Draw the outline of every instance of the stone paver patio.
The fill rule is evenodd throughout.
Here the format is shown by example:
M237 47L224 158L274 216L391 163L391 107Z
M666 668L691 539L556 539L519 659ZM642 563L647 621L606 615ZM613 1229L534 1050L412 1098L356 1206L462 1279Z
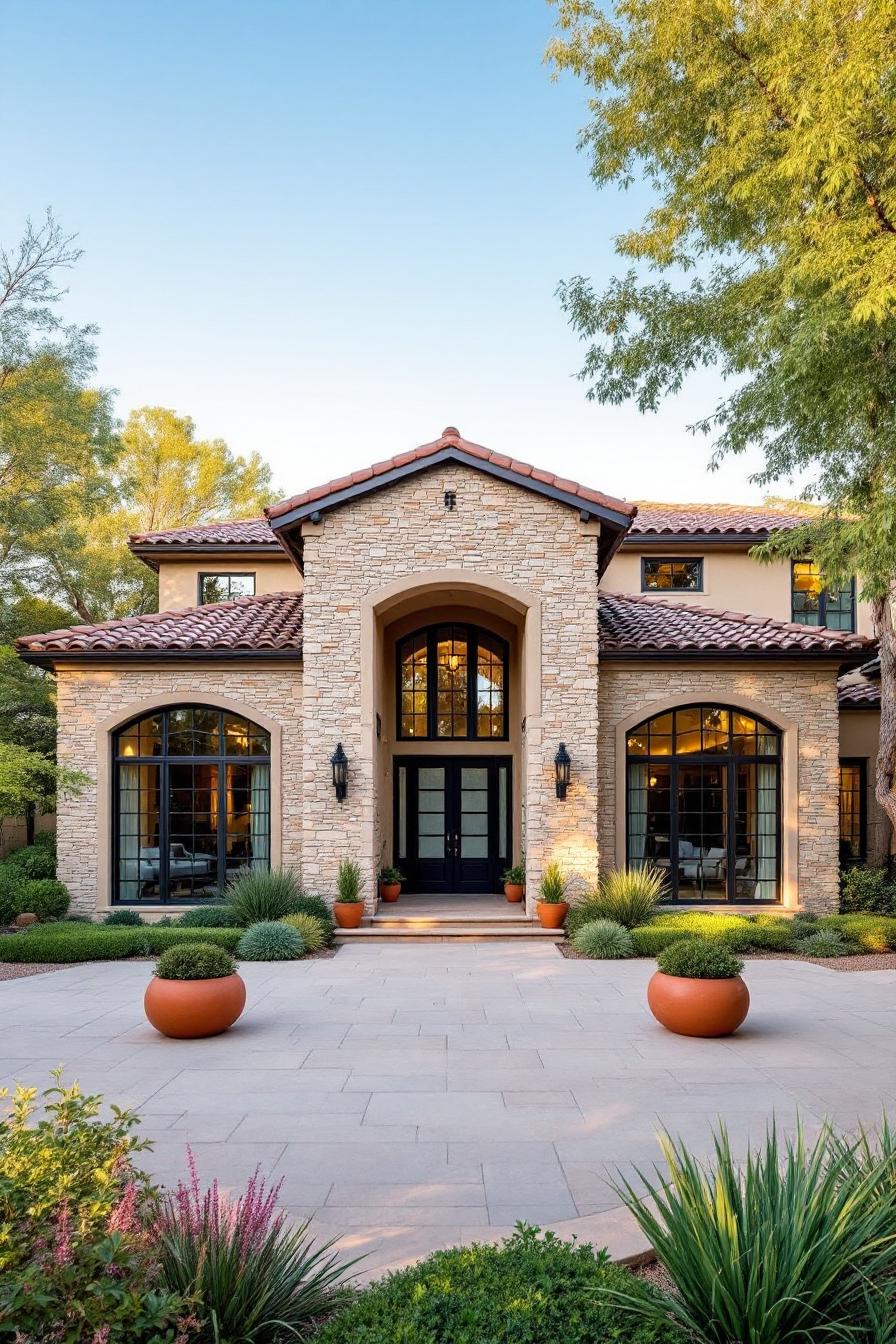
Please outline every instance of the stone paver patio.
M229 1034L202 1042L174 1042L158 1036L143 1019L142 994L152 969L149 962L91 964L0 985L1 1081L45 1086L54 1065L109 1100L138 1108L155 1147L144 1163L164 1183L183 1176L185 1144L191 1143L203 1177L239 1186L259 1163L266 1175L283 1178L282 1201L295 1216L313 1215L318 1234L337 1235L352 1253L367 1253L364 1275L424 1254L437 1246L504 1235L518 1218L604 1239L619 1201L605 1179L614 1168L649 1167L658 1155L655 1136L661 1123L702 1153L717 1115L725 1117L737 1149L760 1137L772 1112L789 1129L798 1106L813 1130L826 1113L842 1126L873 1122L896 1103L896 971L845 974L793 961L750 961L746 973L754 1004L745 1029L726 1041L693 1041L664 1033L645 1009L645 988L654 963L565 961L552 943L354 944L328 960L242 965L250 996L243 1020Z

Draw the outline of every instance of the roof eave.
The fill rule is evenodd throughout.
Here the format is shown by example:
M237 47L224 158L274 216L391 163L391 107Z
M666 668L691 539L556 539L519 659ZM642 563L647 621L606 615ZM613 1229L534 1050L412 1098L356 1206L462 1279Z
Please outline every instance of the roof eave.
M278 548L274 538L269 544L254 542L152 543L129 543L129 549L133 555L154 570L158 571L159 564L165 560L204 555L223 555L251 559L277 557Z
M293 649L212 649L199 648L190 650L43 650L17 649L18 656L26 663L44 667L52 667L60 663L128 662L159 663L228 659L301 662L303 658L302 651Z

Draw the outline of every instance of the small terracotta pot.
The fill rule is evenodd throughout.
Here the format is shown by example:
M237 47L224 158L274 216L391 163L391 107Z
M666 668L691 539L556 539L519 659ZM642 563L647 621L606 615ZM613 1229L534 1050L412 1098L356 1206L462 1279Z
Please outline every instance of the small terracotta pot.
M748 988L740 976L722 979L697 979L666 975L658 970L650 980L647 992L648 1004L655 1018L670 1032L687 1036L711 1038L730 1035L742 1024L748 1013L750 998Z
M557 929L563 927L570 905L566 902L546 902L539 900L537 904L537 911L540 922L544 928Z
M400 895L401 887L401 883L391 883L381 882L379 890L381 899L387 902L394 902L398 900Z
M157 1031L169 1037L185 1039L200 1038L219 1034L226 1030L240 1017L246 1002L246 987L240 976L234 973L227 976L201 980L171 980L153 976L145 992L144 1005L147 1018Z
M517 903L522 901L524 892L524 888L522 884L508 883L504 883L504 893L508 902Z
M344 902L336 901L333 906L333 911L337 925L342 928L356 928L360 926L364 912L364 901L350 902Z

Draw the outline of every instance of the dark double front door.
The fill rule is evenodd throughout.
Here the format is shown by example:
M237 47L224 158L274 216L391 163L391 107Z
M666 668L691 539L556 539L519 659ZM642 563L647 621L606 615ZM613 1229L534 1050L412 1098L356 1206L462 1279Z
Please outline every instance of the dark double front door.
M396 862L406 876L405 891L434 893L483 893L500 891L500 873L510 865L511 825L511 759L503 757L404 757L394 761L395 793L394 845Z

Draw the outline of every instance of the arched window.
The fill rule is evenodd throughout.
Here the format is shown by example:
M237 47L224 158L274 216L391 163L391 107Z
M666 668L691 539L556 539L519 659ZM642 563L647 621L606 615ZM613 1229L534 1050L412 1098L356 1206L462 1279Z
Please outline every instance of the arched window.
M446 623L422 629L400 640L397 650L397 736L401 739L507 739L508 648L504 640L478 627L460 623Z
M780 853L780 734L772 725L736 708L717 705L692 705L658 714L629 731L627 738L627 855L630 866L651 863L667 870L671 900L717 902L776 901L779 897Z
M218 897L229 877L242 869L270 867L270 734L250 720L221 709L200 705L183 705L153 712L116 732L114 742L115 854L115 902L184 903Z

